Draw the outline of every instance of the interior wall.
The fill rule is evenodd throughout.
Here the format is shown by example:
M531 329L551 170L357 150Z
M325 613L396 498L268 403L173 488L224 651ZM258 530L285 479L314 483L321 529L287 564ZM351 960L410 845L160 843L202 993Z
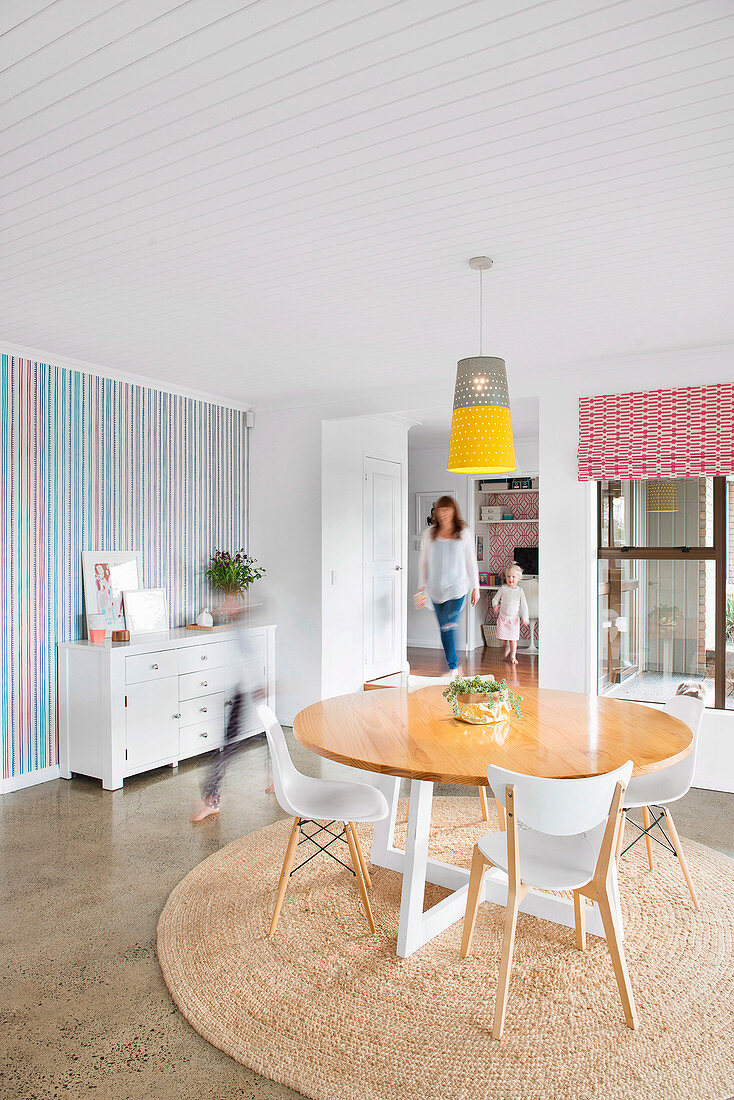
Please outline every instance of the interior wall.
M562 387L555 378L536 382L540 406L539 456L540 494L540 571L539 614L542 627L542 644L539 662L540 687L596 693L596 602L597 598L595 482L578 482L577 461L579 396L721 383L731 377L732 348L694 349L576 366L564 373ZM734 712L705 712L694 784L734 792Z
M363 514L364 458L369 457L389 460L400 464L402 469L401 508L404 522L401 538L404 562L407 532L405 521L408 489L408 423L383 417L357 417L323 421L322 518L322 675L321 690L323 698L361 690L364 682L363 649ZM405 651L406 623L404 614L401 632L403 656ZM401 607L405 606L405 568L402 573Z
M0 373L0 632L2 639L0 711L3 747L3 790L58 775L56 642L85 637L81 550L141 550L143 587L162 587L167 591L171 626L185 625L212 598L203 571L214 548L236 549L247 545L247 412L44 361L2 353Z

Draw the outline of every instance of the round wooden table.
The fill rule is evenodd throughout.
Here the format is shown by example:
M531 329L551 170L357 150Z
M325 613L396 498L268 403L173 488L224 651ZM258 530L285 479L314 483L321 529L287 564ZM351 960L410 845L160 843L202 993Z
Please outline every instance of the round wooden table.
M440 782L487 786L486 768L491 763L512 770L547 778L579 778L608 772L632 759L634 775L652 772L684 758L693 748L692 730L673 716L637 703L523 685L515 689L523 698L522 715L494 725L476 726L457 721L443 695L444 684L411 692L406 689L381 689L328 699L304 709L293 720L296 739L315 754L380 775L378 783L388 799L390 815L375 825L371 862L403 874L397 954L407 956L464 915L469 870L427 858L433 783ZM573 902L531 890L522 904L523 910L573 927ZM401 776L412 781L405 851L394 847L394 831ZM505 873L495 870L486 874L484 899L504 904L507 890ZM426 880L451 889L452 893L426 912L422 911ZM589 930L603 935L599 915L589 912Z

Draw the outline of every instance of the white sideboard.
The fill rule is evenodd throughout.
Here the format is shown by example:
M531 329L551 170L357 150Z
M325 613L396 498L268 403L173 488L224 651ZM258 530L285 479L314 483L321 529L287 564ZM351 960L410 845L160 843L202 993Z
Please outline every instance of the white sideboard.
M274 708L274 626L248 627L244 646L235 628L204 633L183 628L162 633L134 636L129 643L77 641L58 644L59 726L60 776L69 779L74 772L101 779L104 789L112 790L121 787L125 778L161 766L168 765L223 745L228 714L246 663L248 684L254 680L263 688L268 705ZM241 739L263 732L259 723L240 730Z

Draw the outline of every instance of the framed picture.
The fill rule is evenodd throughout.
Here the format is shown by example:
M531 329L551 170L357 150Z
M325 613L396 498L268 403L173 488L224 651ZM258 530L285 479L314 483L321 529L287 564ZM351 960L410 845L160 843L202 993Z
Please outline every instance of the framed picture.
M125 625L131 634L159 632L167 631L169 627L168 610L166 594L164 589L139 589L124 592Z
M139 589L142 579L141 551L111 551L83 550L82 555L82 566L85 610L88 633L90 628L90 616L94 616L94 629L104 629L107 637L113 629L125 629L123 601L123 592Z
M481 562L484 558L484 536L476 536L476 544L477 560Z
M490 586L490 574L486 572L479 572L479 582L480 586Z
M443 492L436 491L432 492L426 492L416 493L416 534L422 534L423 530L430 525L434 503L442 496L450 496L453 498L453 494L449 492Z

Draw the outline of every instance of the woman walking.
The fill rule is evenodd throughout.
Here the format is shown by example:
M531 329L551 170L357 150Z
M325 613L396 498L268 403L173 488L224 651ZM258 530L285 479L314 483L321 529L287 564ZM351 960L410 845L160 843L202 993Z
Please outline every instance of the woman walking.
M451 496L442 496L435 502L431 517L431 525L423 532L419 565L419 588L415 597L416 606L423 607L427 596L431 599L439 625L441 639L449 670L453 674L459 674L455 635L457 622L468 593L473 607L479 598L478 568L473 535L463 519L456 501Z

